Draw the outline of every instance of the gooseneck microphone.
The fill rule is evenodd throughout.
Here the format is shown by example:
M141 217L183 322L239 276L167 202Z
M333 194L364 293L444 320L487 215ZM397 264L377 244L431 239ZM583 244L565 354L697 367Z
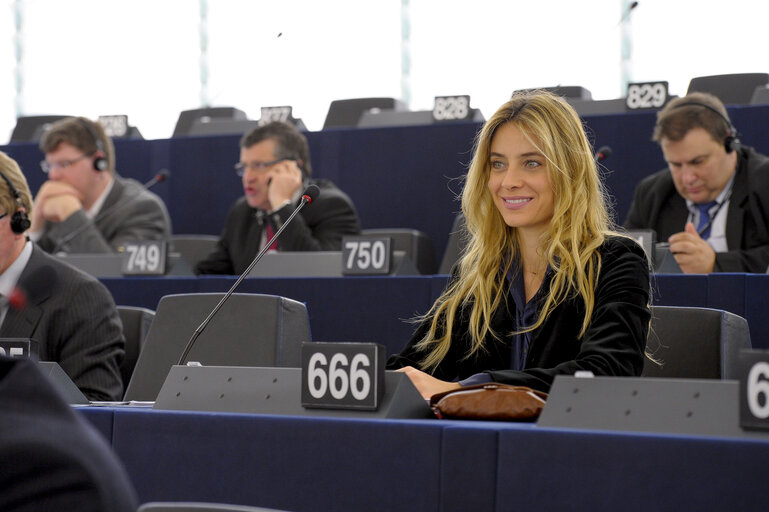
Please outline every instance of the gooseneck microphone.
M152 178L143 184L138 192L126 200L121 203L117 203L110 208L100 212L93 220L93 224L98 220L102 220L111 216L120 211L137 200L143 191L147 190L159 183L166 181L170 176L170 172L166 169L162 169ZM51 251L51 254L55 254L69 242L89 228L92 223L86 223L66 235L59 240Z
M145 190L150 188L159 183L166 181L170 177L170 173L167 169L163 169L157 173L154 177L142 185Z
M198 338L214 316L218 312L242 281L250 272L267 251L293 219L302 209L306 205L312 203L320 193L319 187L313 184L306 188L301 198L300 203L272 237L266 243L246 269L239 277L229 290L216 305L195 331L186 345L179 359L177 365L182 365L186 363L186 359Z
M599 148L595 154L595 158L596 162L601 163L612 155L612 150L610 146L604 145Z

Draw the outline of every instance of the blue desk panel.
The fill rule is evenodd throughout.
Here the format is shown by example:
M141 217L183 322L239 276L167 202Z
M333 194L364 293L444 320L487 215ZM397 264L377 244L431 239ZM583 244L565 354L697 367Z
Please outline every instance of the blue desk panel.
M766 466L769 459L769 441L583 431L537 428L536 430L504 431L499 432L497 510L584 510L661 511L692 510L732 511L766 510Z
M328 278L247 278L241 284L238 292L261 293L280 295L305 303L308 309L313 339L319 341L355 341L380 343L386 347L389 354L400 351L410 337L415 327L409 320L428 311L445 286L448 276L430 276L354 277ZM769 318L766 307L769 302L769 275L736 274L688 275L662 274L653 277L654 304L663 305L709 307L723 309L744 317L748 320L754 348L769 348ZM101 280L112 293L117 304L148 307L155 310L161 296L174 293L226 292L237 278L229 277L165 277L105 278Z
M543 428L527 423L420 420L368 420L162 411L115 408L112 446L136 487L140 501L208 501L260 506L293 511L449 511L552 510L631 511L668 510L765 510L766 464L769 459L769 440ZM79 409L88 420L103 419L104 409Z
M272 294L286 297L305 303L308 309L312 338L316 341L351 341L380 343L386 347L388 354L400 352L415 328L410 319L427 311L434 301L433 290L434 279L445 283L446 276L404 276L398 277L293 278L247 278L241 284L237 292ZM181 293L226 292L235 281L235 277L167 278L142 278L105 278L101 280L111 292L117 304L122 305L147 307L154 310L163 295ZM190 336L197 326L190 327Z
M437 511L440 496L441 430L432 422L348 420L267 416L167 412L148 410L116 410L113 447L132 477L141 501L203 501L248 504L293 511L311 511L326 510Z

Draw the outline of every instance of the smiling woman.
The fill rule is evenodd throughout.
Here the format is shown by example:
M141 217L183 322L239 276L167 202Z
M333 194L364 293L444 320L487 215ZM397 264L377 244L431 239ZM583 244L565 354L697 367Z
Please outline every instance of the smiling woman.
M641 375L649 318L649 266L641 246L610 230L605 196L591 148L578 116L564 100L544 92L516 95L491 117L480 132L462 196L462 207L471 239L445 291L425 316L403 352L391 358L387 366L402 369L425 397L467 385L495 381L547 391L556 375L585 370L597 375Z

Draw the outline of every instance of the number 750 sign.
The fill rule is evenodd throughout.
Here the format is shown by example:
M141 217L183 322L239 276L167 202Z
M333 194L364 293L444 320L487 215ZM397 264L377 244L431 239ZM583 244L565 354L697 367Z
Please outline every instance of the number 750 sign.
M343 275L354 274L362 275L383 274L390 274L392 250L391 249L392 241L391 237L344 237L342 244L342 271Z

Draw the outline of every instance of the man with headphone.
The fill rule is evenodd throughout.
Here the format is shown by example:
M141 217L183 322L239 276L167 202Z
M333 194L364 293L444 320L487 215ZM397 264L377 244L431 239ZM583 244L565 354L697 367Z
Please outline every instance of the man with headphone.
M30 237L48 252L87 253L102 253L117 252L127 242L162 240L170 241L171 225L167 210L161 199L134 180L122 178L116 174L114 166L114 146L100 124L81 117L60 120L44 133L39 145L46 157L40 164L49 179L40 187L34 202Z
M673 100L658 112L653 138L659 144L669 167L642 180L636 188L633 201L624 226L629 229L654 229L660 241L668 241L671 252L684 273L737 272L765 273L769 264L769 158L740 143L737 134L721 101L711 94L697 92Z
M270 245L270 250L289 251L340 251L344 235L356 235L360 233L360 223L352 200L329 180L311 179L312 171L307 138L291 124L276 121L256 128L245 134L240 141L240 160L235 166L235 171L242 181L244 196L237 200L229 211L221 237L212 253L195 267L197 274L241 274L293 212L304 190L311 184L318 186L320 193L310 206L303 209L285 229L280 239Z
M120 320L113 298L105 286L95 279L43 251L25 236L30 224L28 213L32 201L28 185L17 163L0 151L0 293L5 298L0 301L0 338L27 338L37 341L40 360L58 362L64 371L90 400L111 401L122 399L123 389L119 367L124 355L125 343ZM6 298L17 296L19 290L25 291L26 301L15 302Z

